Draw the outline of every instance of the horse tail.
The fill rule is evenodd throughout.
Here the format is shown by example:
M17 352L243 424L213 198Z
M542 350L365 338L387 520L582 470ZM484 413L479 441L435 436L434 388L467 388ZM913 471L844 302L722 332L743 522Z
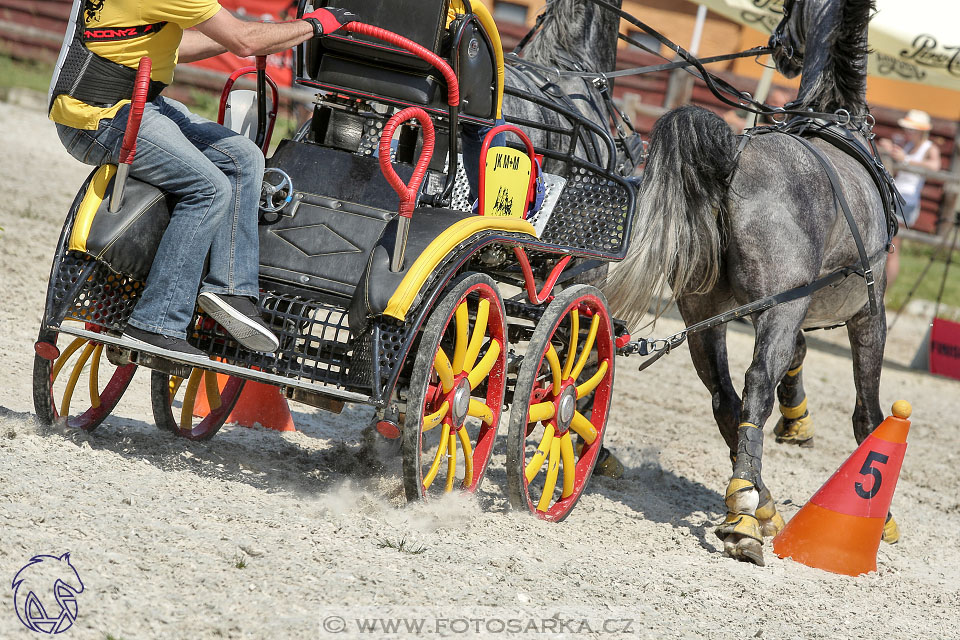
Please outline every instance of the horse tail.
M632 327L637 327L655 299L657 303L653 322L659 317L676 294L709 291L718 279L721 244L721 229L718 218L723 212L731 175L736 165L736 138L724 120L712 112L696 106L682 106L668 112L657 121L651 134L648 156L634 219L631 244L625 259L613 269L604 288L614 314ZM663 299L668 284L672 291L671 298Z

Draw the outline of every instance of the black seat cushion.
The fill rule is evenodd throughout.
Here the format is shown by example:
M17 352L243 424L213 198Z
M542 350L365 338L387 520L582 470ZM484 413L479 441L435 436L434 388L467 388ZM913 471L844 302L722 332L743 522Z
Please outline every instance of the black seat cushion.
M168 196L155 187L133 178L127 178L122 205L116 213L111 213L108 209L114 182L110 183L84 238L82 229L76 228L71 238L71 247L104 262L114 271L141 281L147 278L161 239L169 221L172 202L168 201Z
M421 208L414 212L410 226L402 271L394 272L390 271L390 262L396 237L397 219L392 220L385 228L381 239L372 250L351 302L348 319L351 328L356 334L364 327L369 316L382 313L410 268L429 245L445 230L462 221L477 216L462 211L438 208Z

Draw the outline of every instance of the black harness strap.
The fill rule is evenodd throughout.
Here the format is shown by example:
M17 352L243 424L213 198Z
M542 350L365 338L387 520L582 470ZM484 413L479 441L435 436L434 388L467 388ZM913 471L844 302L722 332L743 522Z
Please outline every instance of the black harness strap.
M830 181L836 198L846 219L859 254L863 276L867 286L871 315L877 315L879 311L879 306L876 299L875 280L867 254L858 228L842 190L839 177L832 164L822 151L814 146L811 142L799 136L792 136L806 147L819 161Z

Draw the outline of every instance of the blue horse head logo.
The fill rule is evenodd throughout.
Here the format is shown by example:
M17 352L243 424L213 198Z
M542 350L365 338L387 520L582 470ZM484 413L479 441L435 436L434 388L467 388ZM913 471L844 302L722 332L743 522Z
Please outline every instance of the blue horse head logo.
M83 591L84 587L78 573L71 563L68 552L61 556L43 555L34 556L29 563L19 570L13 580L14 601L17 614L21 622L32 631L48 634L58 634L70 628L76 620L78 610L76 596Z

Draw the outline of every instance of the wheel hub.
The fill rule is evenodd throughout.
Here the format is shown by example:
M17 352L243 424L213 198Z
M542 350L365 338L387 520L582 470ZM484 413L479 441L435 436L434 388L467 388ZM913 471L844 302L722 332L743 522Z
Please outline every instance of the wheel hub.
M455 426L461 426L467 417L471 392L468 379L465 376L457 385L453 394L452 409L452 421Z
M568 430L576 411L576 387L572 385L564 389L561 393L557 406L557 421L559 429L562 431Z

